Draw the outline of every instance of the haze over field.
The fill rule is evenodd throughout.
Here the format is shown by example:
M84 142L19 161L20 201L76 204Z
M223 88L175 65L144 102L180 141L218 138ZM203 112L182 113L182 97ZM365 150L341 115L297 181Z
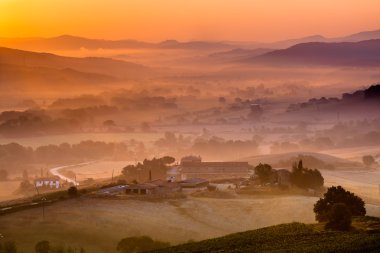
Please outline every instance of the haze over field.
M324 231L325 220L320 219L313 206L331 187L340 185L363 200L367 215L380 217L380 78L380 3L370 0L341 0L308 2L299 0L235 1L198 0L190 1L166 0L96 1L46 1L0 0L0 247L13 240L21 252L34 252L36 243L47 240L52 244L50 253L58 252L56 246L89 252L130 252L116 247L126 237L151 236L156 246L202 240L237 232L290 222L318 223L317 228ZM353 221L351 231L361 231L366 225ZM31 223L27 229L20 228L26 221Z

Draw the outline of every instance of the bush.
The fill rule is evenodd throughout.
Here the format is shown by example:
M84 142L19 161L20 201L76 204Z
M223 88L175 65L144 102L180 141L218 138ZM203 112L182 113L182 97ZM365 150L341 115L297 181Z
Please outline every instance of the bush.
M375 163L376 163L376 162L373 156L369 155L365 155L367 156L363 156L362 159L364 165L368 167L369 167Z
M304 169L302 160L300 160L298 164L298 166L294 163L292 172L290 176L291 183L296 186L303 189L317 189L323 186L324 184L324 179L318 169L311 169L305 168Z
M120 241L117 246L117 250L121 253L134 253L148 251L152 251L150 250L165 248L170 246L170 244L166 242L156 241L152 240L150 237L146 236L142 236L140 237L131 237L125 238Z
M350 229L351 225L351 213L348 207L343 203L337 203L332 206L332 207L329 213L328 221L325 226L326 229L331 229L336 230L347 231Z
M17 248L15 242L11 241L7 241L3 243L2 248L0 243L0 252L5 253L17 253Z
M69 197L76 197L78 196L78 192L77 187L73 186L68 189L68 193Z
M270 181L273 171L271 166L267 164L261 164L261 163L254 168L255 173L259 178L261 182L262 183L266 183Z
M6 170L2 169L0 171L0 181L6 181L8 178L8 172Z
M35 245L35 249L36 253L49 253L50 251L50 243L48 241L44 240L39 242Z
M316 215L316 220L320 222L329 221L331 211L334 204L342 203L346 205L348 209L352 216L363 216L366 214L366 210L364 206L365 204L363 200L359 197L350 192L345 190L342 186L334 186L327 189L329 190L324 194L324 197L319 199L314 206L314 211Z

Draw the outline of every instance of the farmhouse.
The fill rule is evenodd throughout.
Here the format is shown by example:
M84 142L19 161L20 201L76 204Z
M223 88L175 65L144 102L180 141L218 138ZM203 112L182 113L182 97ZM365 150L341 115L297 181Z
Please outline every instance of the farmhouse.
M173 178L180 178L180 180L185 180L189 178L203 178L207 179L230 178L248 178L252 173L249 166L248 162L202 162L201 157L193 156L188 156L181 159L180 165L174 167L168 172L168 177Z
M209 185L209 181L199 178L190 178L192 179L187 179L179 182L179 184L181 187L183 191L193 191L206 190L208 185Z
M154 184L147 183L144 183L140 184L134 184L128 185L125 189L126 194L139 194L143 195L152 194L154 193L156 188L158 188L158 186Z
M43 177L41 178L36 178L34 181L34 183L35 187L39 188L52 189L57 189L63 186L60 184L60 180L59 177Z
M152 194L165 194L169 193L180 192L181 190L181 186L179 183L162 180L158 180L150 181L145 183L139 184L132 184L125 187L125 190L126 194L139 194L143 195Z
M277 169L276 171L275 169L277 179L277 183L282 186L285 186L290 187L291 185L290 177L291 175L290 171L286 169Z

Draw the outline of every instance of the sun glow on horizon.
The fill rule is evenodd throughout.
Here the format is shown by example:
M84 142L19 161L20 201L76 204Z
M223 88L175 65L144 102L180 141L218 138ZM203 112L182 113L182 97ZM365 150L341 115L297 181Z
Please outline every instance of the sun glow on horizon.
M161 0L157 1L143 0L131 0L127 1L111 0L107 1L95 0L70 1L58 0L53 1L39 0L30 1L24 0L1 0L0 5L0 37L50 37L65 34L94 38L117 39L133 38L141 40L156 41L168 39L191 40L199 39L214 40L269 41L319 34L331 37L338 36L365 30L380 29L380 2L372 0L354 0L350 1L338 0L324 0L313 2L298 0L288 0L284 1L272 0L261 1L239 0L234 1L204 0L187 1L183 0Z

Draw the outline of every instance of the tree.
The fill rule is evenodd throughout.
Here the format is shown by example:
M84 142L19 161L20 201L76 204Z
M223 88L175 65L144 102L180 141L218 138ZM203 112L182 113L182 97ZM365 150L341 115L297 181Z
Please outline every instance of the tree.
M170 246L170 243L158 241L155 241L151 238L147 236L143 236L139 237L131 237L125 238L120 241L117 246L117 250L121 253L133 253L149 251L156 249L158 249L165 248Z
M103 122L103 126L108 127L112 127L116 126L116 123L112 120L106 120Z
M376 162L373 156L369 155L366 155L362 157L362 160L365 166L366 165L368 167L369 167L375 163Z
M69 197L74 197L78 196L78 192L77 187L73 186L72 186L68 189L68 193Z
M165 156L161 158L162 161L165 165L174 163L175 162L175 158L169 156Z
M359 197L350 192L345 190L342 186L334 186L329 188L324 195L324 197L319 199L314 206L314 211L316 215L316 220L320 222L329 221L330 214L333 206L338 203L342 203L346 205L348 209L352 216L363 216L366 214L366 210L364 206L365 204L363 200Z
M51 248L50 247L50 243L48 241L44 240L39 242L35 245L35 249L36 253L49 253Z
M272 167L268 164L261 164L261 163L254 168L255 173L259 178L262 183L266 183L269 182L273 172Z
M17 253L17 248L15 242L11 241L6 241L3 245L3 252L6 253Z
M329 213L328 220L328 221L325 226L326 229L331 229L336 230L347 231L350 229L351 225L351 213L349 209L346 204L342 203L335 203L332 207Z
M8 172L6 170L2 169L0 171L0 181L6 181L8 178Z
M324 184L324 179L321 174L319 170L315 169L311 169L305 168L304 169L302 160L300 160L298 164L294 164L290 178L292 184L300 188L305 189L311 188L312 189L317 189L323 186Z

